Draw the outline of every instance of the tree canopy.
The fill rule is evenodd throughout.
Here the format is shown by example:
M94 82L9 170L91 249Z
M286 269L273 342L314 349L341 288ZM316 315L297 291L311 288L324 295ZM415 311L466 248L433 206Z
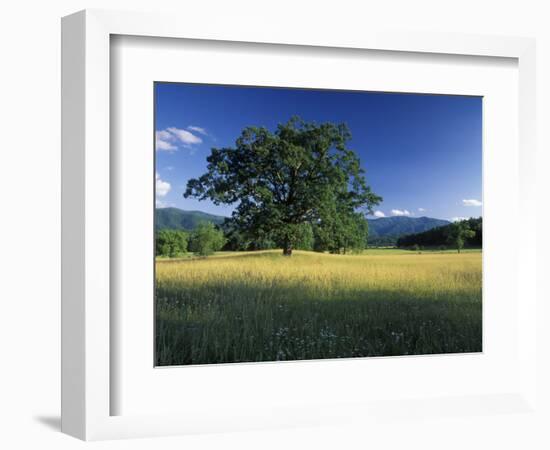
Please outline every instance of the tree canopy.
M312 241L309 232L322 237L324 247L329 251L338 252L347 248L365 247L368 230L364 212L372 212L372 208L382 200L367 184L364 171L355 152L346 146L352 135L345 124L324 123L319 125L305 122L296 116L284 124L280 124L274 133L263 127L248 127L243 130L234 147L213 148L207 159L207 172L198 178L189 180L184 196L210 200L217 204L237 204L228 227L251 241L270 241L283 248L284 255L292 255L292 249L307 241ZM306 223L311 229L303 228Z

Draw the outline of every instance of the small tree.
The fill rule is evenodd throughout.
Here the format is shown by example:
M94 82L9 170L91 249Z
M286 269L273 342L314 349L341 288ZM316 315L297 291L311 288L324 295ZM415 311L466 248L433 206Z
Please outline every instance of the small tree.
M224 245L226 241L223 232L215 227L212 223L207 222L205 223L201 223L192 233L189 244L189 250L202 256L207 256L221 249Z
M461 222L456 222L451 225L449 230L448 239L447 237L448 242L456 248L459 254L464 245L465 241L475 236L475 232L470 229L467 221L459 221Z
M187 252L188 238L188 232L177 230L160 230L156 235L155 244L157 256L174 257L181 256Z
M342 225L340 237L341 245L340 252L345 254L351 251L360 253L367 247L368 231L368 223L365 217L359 213L354 213L346 215L342 221Z

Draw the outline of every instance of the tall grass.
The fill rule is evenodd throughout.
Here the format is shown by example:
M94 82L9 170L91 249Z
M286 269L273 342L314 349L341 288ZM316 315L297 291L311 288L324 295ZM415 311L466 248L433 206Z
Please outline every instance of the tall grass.
M296 251L292 257L283 257L279 251L221 255L212 258L157 261L156 314L156 360L158 365L202 364L253 361L290 360L481 351L482 338L481 267L481 253L438 253L386 252L382 250L371 254L347 256L322 254Z

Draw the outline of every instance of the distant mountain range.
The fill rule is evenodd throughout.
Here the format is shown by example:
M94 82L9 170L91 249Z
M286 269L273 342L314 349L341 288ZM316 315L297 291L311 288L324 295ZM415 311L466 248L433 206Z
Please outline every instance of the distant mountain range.
M418 217L396 216L373 219L368 219L369 227L369 241L382 243L387 242L392 242L399 237L410 234L419 233L441 226L448 225L450 222L446 220L437 219L426 217ZM207 222L211 222L218 225L224 222L225 217L206 213L199 211L188 211L175 208L160 208L156 210L156 225L157 229L173 229L186 230L190 231L196 228L200 223Z

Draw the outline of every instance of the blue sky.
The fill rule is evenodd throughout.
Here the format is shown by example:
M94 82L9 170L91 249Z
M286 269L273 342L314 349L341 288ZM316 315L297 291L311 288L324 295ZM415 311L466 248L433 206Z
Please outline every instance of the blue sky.
M233 146L242 129L249 125L264 126L273 131L279 123L285 122L294 114L307 121L347 123L353 137L348 146L357 153L366 172L367 183L385 200L375 208L377 217L403 215L414 217L426 216L445 219L482 216L482 99L477 97L339 91L183 84L179 83L155 83L156 139L156 198L158 207L172 206L188 210L196 210L230 216L233 206L217 206L210 202L182 198L187 181L205 173L206 159L212 147Z

